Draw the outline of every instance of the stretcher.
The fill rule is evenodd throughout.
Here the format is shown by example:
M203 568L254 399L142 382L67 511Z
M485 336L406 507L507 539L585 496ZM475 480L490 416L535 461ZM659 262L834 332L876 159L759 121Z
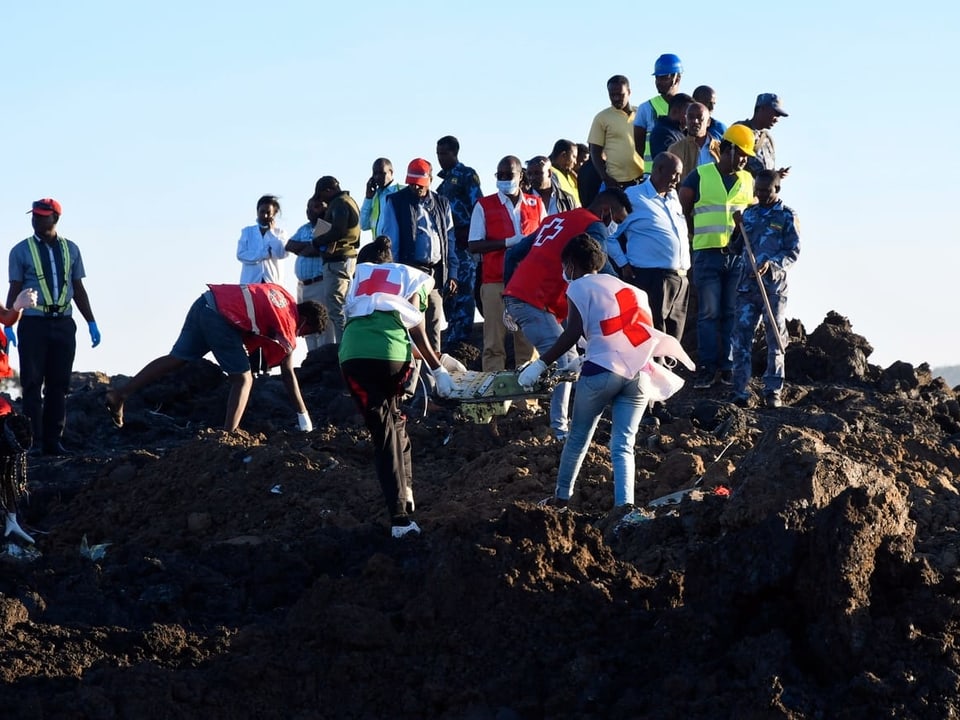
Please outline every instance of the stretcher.
M517 370L451 372L451 376L455 383L455 389L448 399L460 402L460 412L466 419L480 423L488 423L494 416L505 415L514 400L523 400L549 397L558 383L574 381L577 377L576 373L561 372L552 365L533 386L528 388L520 385Z

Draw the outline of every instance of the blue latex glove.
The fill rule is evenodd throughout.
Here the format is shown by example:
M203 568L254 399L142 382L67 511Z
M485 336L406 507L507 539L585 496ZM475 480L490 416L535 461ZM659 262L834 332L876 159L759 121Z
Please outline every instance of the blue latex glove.
M89 331L92 343L92 347L96 347L100 344L101 340L101 334L97 325L96 321L91 321L88 323Z
M4 331L7 341L9 347L14 347L17 345L17 341L16 334L13 327L5 326Z

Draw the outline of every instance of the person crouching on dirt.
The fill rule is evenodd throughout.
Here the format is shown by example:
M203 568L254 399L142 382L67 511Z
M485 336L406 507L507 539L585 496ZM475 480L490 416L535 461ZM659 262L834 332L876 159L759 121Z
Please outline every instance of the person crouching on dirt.
M26 492L26 456L32 444L32 426L29 418L17 413L7 399L0 396L0 508L4 515L4 537L13 536L31 544L36 541L20 527L17 519L19 498ZM18 294L12 308L8 310L0 303L0 322L10 328L19 320L23 309L35 307L37 303L37 290L27 288ZM14 372L8 364L7 339L4 334L0 338L0 378L13 377Z
M781 175L775 170L762 170L756 177L754 191L759 203L744 210L740 220L755 257L759 278L754 274L745 245L742 251L744 256L738 287L732 337L733 371L733 402L746 407L749 401L748 387L752 372L752 349L754 336L758 322L763 316L767 347L767 364L763 378L765 403L769 407L780 407L785 374L785 354L777 341L777 334L785 343L787 336L785 317L788 287L786 270L797 260L799 253L799 223L795 213L779 199ZM776 325L766 319L764 302L758 282L762 282Z
M116 427L122 427L124 422L124 404L131 395L166 375L211 352L231 382L223 428L231 433L237 429L243 416L253 382L248 352L260 349L268 368L280 365L282 381L297 412L299 428L306 433L312 430L312 422L302 399L292 359L297 337L323 331L328 320L325 308L312 300L297 305L292 296L281 286L268 283L211 285L191 306L180 334L169 354L151 361L122 388L108 390L104 403Z
M684 382L664 366L654 361L654 357L677 358L692 370L696 367L676 339L654 328L646 293L614 276L598 272L607 261L605 251L594 238L582 233L570 240L561 253L564 277L570 279L567 290L568 312L566 327L553 346L519 373L519 384L531 387L549 366L575 345L581 336L586 339L586 352L575 390L571 427L562 452L554 496L542 502L548 505L565 506L571 497L576 479L603 411L611 406L610 452L614 478L614 506L633 504L635 473L634 440L647 402L664 400L680 388Z
M29 418L15 412L12 405L4 398L0 396L0 508L4 512L5 522L4 537L13 536L31 544L35 542L33 538L21 528L18 522L18 501L26 492L26 456L32 444L32 430Z
M391 521L391 537L400 538L409 533L419 533L420 529L411 516L414 510L412 484L411 445L398 403L406 380L412 371L413 346L430 369L440 396L447 397L454 391L455 385L447 369L466 370L456 360L445 355L438 356L425 333L424 313L434 281L432 276L408 265L393 263L390 238L382 235L359 251L356 270L347 295L344 307L346 322L339 350L339 358L344 379L372 437L374 448L374 465Z

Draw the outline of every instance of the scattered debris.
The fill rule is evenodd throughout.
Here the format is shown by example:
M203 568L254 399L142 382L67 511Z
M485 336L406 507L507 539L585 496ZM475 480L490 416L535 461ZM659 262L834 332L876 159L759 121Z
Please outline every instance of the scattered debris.
M104 558L106 554L106 549L113 543L107 543L97 544L92 546L88 545L87 535L84 534L81 541L79 552L81 557L96 561Z

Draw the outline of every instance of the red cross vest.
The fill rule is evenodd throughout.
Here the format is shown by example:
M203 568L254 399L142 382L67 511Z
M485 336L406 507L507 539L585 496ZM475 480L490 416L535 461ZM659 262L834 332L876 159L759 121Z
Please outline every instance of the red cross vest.
M479 200L484 212L486 240L505 240L516 234L511 214L501 201L500 192L483 197ZM519 201L520 213L520 233L525 236L536 230L544 213L542 201L538 196L522 193ZM484 253L482 257L481 283L502 283L505 249Z
M423 320L423 312L409 302L409 298L425 286L428 292L433 289L434 281L433 277L408 265L391 263L376 264L372 263L362 263L357 266L345 300L344 312L347 319L369 315L376 311L397 312L404 326L408 329L417 325Z
M651 361L655 357L674 357L691 370L696 367L676 339L652 327L652 321L646 293L608 274L589 274L575 280L569 285L567 295L580 312L583 323L583 334L587 342L585 359L623 377L631 378L641 371L648 376L646 391L649 402L665 400L682 387L684 381L662 365Z
M294 298L281 286L268 283L242 285L232 284L208 285L215 299L218 313L244 333L243 342L249 353L259 348L262 352L268 367L277 367L296 347L296 331L299 318Z
M566 282L562 276L561 253L569 240L585 232L590 225L600 221L597 216L585 208L577 208L545 219L538 229L531 250L516 267L504 292L504 296L511 296L541 310L548 311L561 321L566 319L567 313Z

